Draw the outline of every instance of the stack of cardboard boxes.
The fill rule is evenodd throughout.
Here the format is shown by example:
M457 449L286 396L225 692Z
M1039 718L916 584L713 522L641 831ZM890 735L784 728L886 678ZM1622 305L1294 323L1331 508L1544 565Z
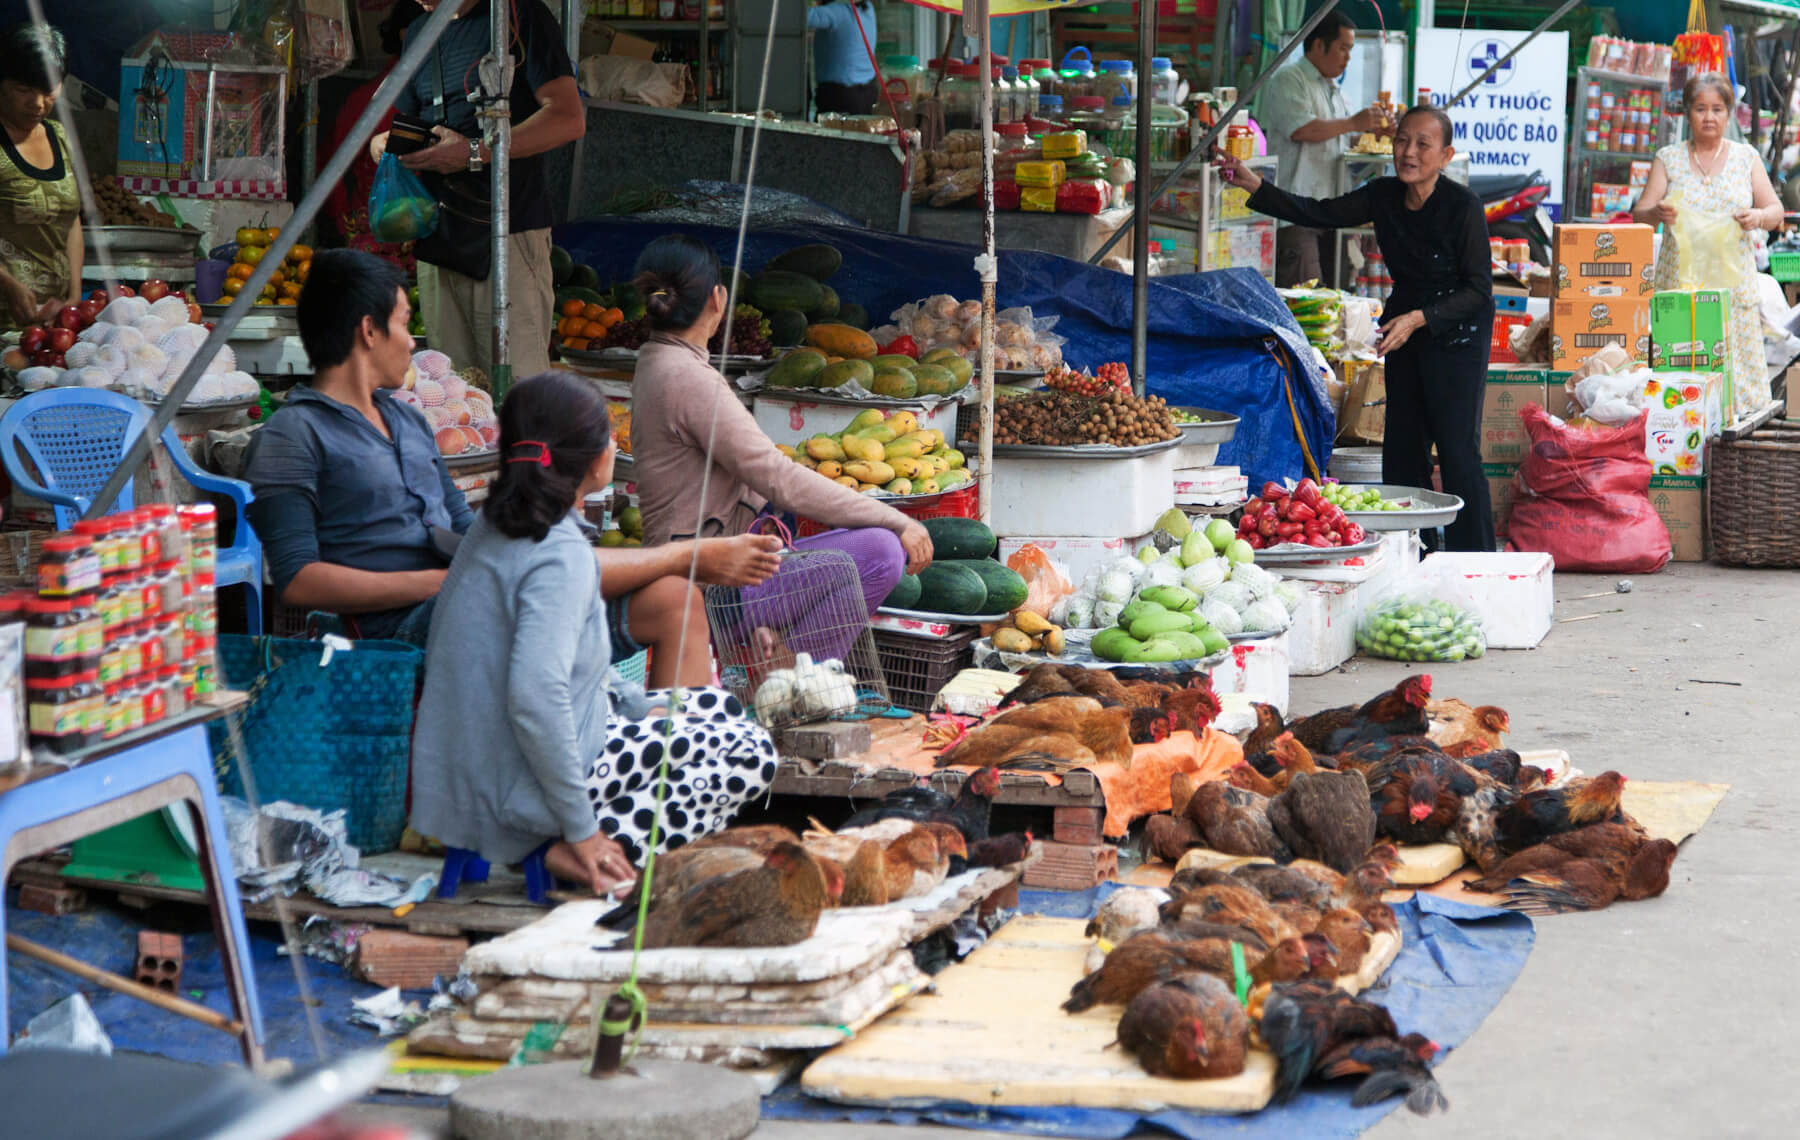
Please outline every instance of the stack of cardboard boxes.
M1646 432L1646 452L1655 467L1649 497L1669 529L1676 561L1702 561L1708 556L1704 515L1707 443L1718 438L1733 405L1730 295L1724 290L1658 291L1651 301L1652 365L1654 370Z

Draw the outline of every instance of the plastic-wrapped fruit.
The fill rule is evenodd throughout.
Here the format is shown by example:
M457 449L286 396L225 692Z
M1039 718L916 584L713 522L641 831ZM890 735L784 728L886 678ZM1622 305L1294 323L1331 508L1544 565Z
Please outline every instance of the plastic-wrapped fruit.
M467 449L467 440L460 428L456 427L442 427L435 432L435 441L440 453L446 456L457 456Z
M436 407L445 404L447 398L441 383L421 375L421 377L413 389L423 404L427 407Z
M450 418L450 423L466 426L472 422L471 410L466 402L460 399L449 399L441 406Z

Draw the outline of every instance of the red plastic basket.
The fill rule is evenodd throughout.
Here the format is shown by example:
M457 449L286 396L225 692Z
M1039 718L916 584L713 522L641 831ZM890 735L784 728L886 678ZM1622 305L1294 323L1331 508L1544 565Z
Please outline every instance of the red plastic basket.
M931 503L917 505L900 502L890 503L899 511L917 520L936 518L979 518L978 490L975 484L971 483L952 491L944 493ZM795 537L805 538L824 533L833 528L806 518L798 518Z

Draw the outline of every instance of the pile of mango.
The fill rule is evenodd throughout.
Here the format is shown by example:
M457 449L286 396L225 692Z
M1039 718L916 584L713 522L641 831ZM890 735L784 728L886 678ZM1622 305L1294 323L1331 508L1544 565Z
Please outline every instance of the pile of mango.
M840 324L816 324L806 330L807 345L788 352L770 371L765 384L771 388L834 389L853 382L874 395L896 399L911 399L921 396L947 396L966 388L972 380L973 365L950 348L939 348L918 359L898 353L880 354L873 338L864 332Z
M962 453L948 446L940 430L919 428L915 414L909 411L886 413L876 408L861 411L841 433L815 435L798 446L778 445L780 451L798 463L842 485L864 493L899 496L935 494L959 487L973 481Z

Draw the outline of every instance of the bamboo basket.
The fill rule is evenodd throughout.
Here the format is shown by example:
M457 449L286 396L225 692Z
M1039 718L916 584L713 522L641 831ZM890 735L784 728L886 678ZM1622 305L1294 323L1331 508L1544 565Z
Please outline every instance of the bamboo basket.
M1800 567L1800 422L1777 422L1742 440L1714 443L1708 482L1710 529L1715 561L1754 567Z

